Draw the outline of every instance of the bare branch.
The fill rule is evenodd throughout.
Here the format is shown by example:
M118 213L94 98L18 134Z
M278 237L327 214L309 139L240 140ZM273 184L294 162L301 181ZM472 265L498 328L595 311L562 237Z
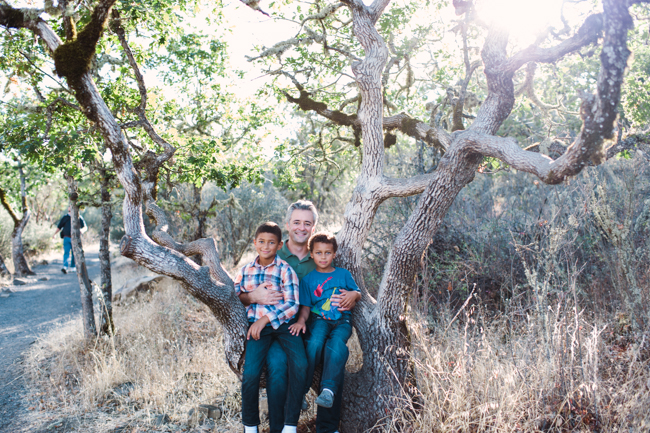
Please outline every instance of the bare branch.
M621 140L620 140L613 146L608 149L607 152L606 158L609 159L613 157L619 153L626 150L631 150L641 145L646 145L650 144L650 134L632 134Z
M324 41L324 36L314 32L308 28L304 28L309 35L301 38L296 37L276 43L273 47L264 50L259 55L254 57L246 56L247 60L251 62L258 59L274 55L279 57L286 51L298 45L308 45L316 42L320 43Z
M141 98L139 106L134 110L140 119L140 124L154 142L163 148L163 153L158 155L148 154L140 161L145 164L148 176L147 191L147 195L150 194L155 198L155 187L158 171L165 162L171 159L175 151L174 147L161 137L157 133L146 116L147 92L143 76L128 43L126 39L125 32L121 24L120 14L117 10L113 10L112 14L113 20L111 24L113 31L117 36L128 59L136 80Z
M37 9L17 9L10 6L6 1L2 0L0 3L0 25L9 28L26 28L32 31L39 36L45 42L49 49L53 52L63 43L58 36L47 24L40 16L43 10Z
M239 0L247 6L254 10L259 12L269 17L271 16L266 12L261 9L259 5L260 0Z
M383 12L390 2L390 0L374 0L372 4L368 8L374 24L378 21Z
M388 130L396 129L405 134L411 137L422 140L431 145L444 152L449 147L451 140L449 134L443 129L436 128L432 127L426 123L417 120L404 113L401 113L396 115L383 118L383 129ZM304 111L313 111L341 126L352 126L357 132L361 127L361 123L356 114L347 114L341 111L329 109L326 103L314 101L300 83L293 79L294 83L300 92L300 96L295 98L285 92L288 101L298 105Z
M524 82L521 87L517 90L516 95L520 94L525 93L530 100L539 108L545 113L550 110L558 109L563 105L559 102L555 105L550 105L546 104L539 99L535 93L534 88L534 78L535 72L537 65L535 62L529 62L526 69L526 78Z
M5 190L1 187L0 188L0 202L5 209L9 214L11 218L15 225L19 224L21 219L17 216L13 209L8 201Z
M526 63L533 62L551 63L566 55L592 43L596 43L603 28L603 14L595 14L589 16L578 30L574 36L553 47L547 48L541 48L536 45L532 45L525 49L513 55L503 66L504 71L508 71L513 73Z
M431 173L398 179L385 177L383 180L383 188L380 190L382 199L386 199L394 197L406 197L422 193L429 184L433 176Z
M327 17L333 13L340 8L345 5L342 3L338 3L336 4L332 4L328 5L321 10L315 14L313 14L304 18L301 23L301 29L307 21L321 20Z

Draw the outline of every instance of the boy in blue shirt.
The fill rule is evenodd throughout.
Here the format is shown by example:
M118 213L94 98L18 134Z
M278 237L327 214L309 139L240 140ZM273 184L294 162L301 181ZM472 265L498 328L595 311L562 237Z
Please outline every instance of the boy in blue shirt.
M299 299L301 305L297 322L289 327L290 333L297 335L309 328L309 336L306 341L306 353L308 364L305 394L309 391L315 368L325 353L319 395L316 401L317 405L328 408L332 407L338 384L341 383L349 353L346 344L352 331L350 311L340 311L330 303L332 295L341 293L341 289L360 292L358 287L349 271L341 268L335 268L331 265L337 250L336 237L326 233L318 233L311 237L308 243L311 255L317 267L301 280Z

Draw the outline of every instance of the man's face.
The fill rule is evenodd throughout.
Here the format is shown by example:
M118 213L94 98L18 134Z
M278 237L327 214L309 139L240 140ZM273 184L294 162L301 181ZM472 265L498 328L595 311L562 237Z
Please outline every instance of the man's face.
M308 210L301 210L297 209L292 212L290 220L286 225L291 243L297 245L306 244L309 238L314 231L314 218L312 212Z
M257 253L262 261L266 261L273 260L278 250L282 246L282 242L277 238L277 236L271 233L260 233L254 240L254 245Z

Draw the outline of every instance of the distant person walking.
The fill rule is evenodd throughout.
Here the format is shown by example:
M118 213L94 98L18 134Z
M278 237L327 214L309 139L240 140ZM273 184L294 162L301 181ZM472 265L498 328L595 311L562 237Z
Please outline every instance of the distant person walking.
M65 275L69 272L76 272L74 254L72 250L71 229L71 215L72 211L70 207L68 207L68 213L62 217L57 226L57 229L53 236L53 239L60 231L60 236L63 240L64 251L63 258L63 266L61 270ZM80 222L81 233L84 233L87 229L85 222L80 214L79 222ZM70 259L70 267L68 267L69 257Z

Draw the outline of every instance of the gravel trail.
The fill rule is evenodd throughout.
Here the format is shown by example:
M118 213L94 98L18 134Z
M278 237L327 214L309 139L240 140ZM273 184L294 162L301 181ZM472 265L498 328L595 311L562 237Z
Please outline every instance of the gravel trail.
M33 270L38 274L29 279L49 277L49 281L38 281L22 286L9 286L13 292L7 297L0 297L0 433L28 430L28 428L22 420L28 409L25 397L25 380L23 376L22 365L23 354L36 339L54 325L68 320L81 314L80 290L76 274L65 274L61 273L62 261L60 258L47 265L36 266ZM99 263L97 247L91 248L85 254L90 278L96 282L99 277Z

